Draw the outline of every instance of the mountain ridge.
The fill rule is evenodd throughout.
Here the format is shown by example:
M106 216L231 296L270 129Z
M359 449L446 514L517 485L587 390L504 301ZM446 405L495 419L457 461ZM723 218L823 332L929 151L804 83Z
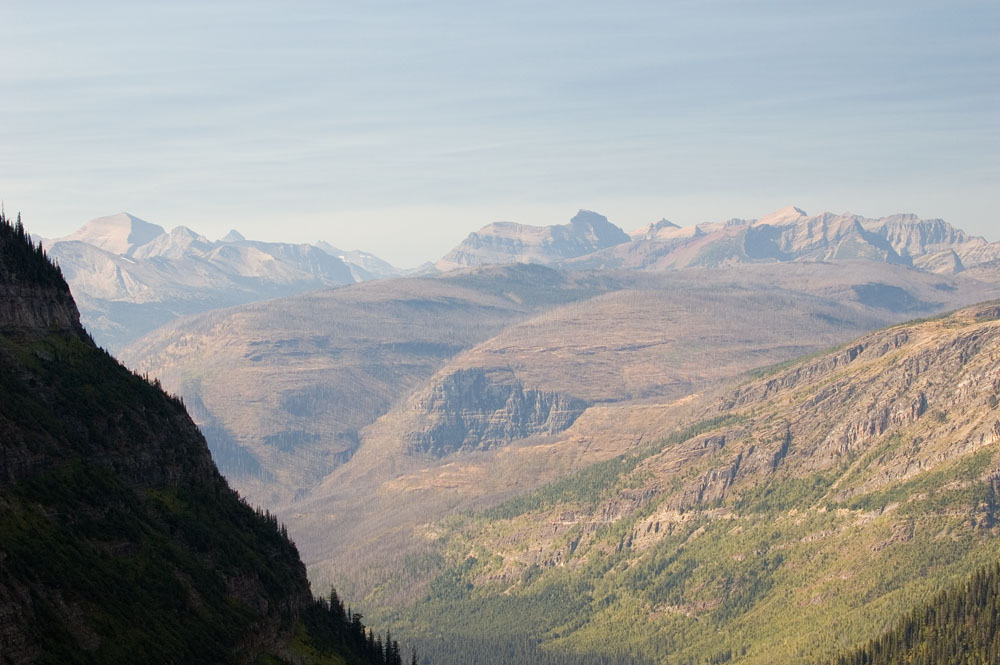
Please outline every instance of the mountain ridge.
M865 259L905 265L943 274L954 274L1000 258L1000 243L989 243L983 238L969 235L940 219L925 220L911 214L899 214L873 219L850 213L809 215L799 208L790 206L755 220L735 220L684 227L651 225L642 233L636 232L629 242L569 260L568 264L578 268L595 267L659 270L687 267L712 267L764 261L825 261Z
M567 224L550 226L530 226L509 222L494 222L471 234L458 246L435 263L435 268L442 271L500 263L528 263L553 264L629 241L629 235L597 213L581 209Z
M0 213L0 418L0 660L7 664L68 663L111 665L117 663L272 663L370 665L377 660L363 647L366 632L358 616L347 617L354 629L345 624L343 605L314 599L297 549L272 514L250 508L219 475L203 439L180 400L163 392L156 383L129 371L90 340L61 273L18 223L12 224Z
M994 565L1000 466L997 355L1000 351L1000 308L995 300L923 322L906 323L868 334L833 351L768 371L703 403L674 434L486 510L426 524L425 530L448 563L430 585L419 610L396 612L398 622L419 635L432 615L438 628L461 617L458 631L472 639L498 630L527 630L551 649L591 653L626 645L659 662L818 663L876 637L881 628L982 565ZM517 618L518 609L538 603L546 607L568 592L573 599L572 619L553 619L530 628Z
M939 219L924 220L907 213L872 220L852 213L809 215L793 205L755 220L734 220L680 227L664 219L632 232L631 236L594 211L581 210L567 224L535 227L499 221L478 230L424 272L523 262L577 269L661 270L775 261L829 261L865 259L905 265L940 274L954 274L1000 262L1000 245L966 234ZM61 264L73 288L85 322L100 344L116 349L180 315L369 280L408 275L368 252L341 250L321 240L313 245L254 241L232 232L215 242L183 226L169 231L125 213L94 219L70 235L47 242L50 254Z
M233 229L220 241L213 241L183 225L167 231L126 212L91 220L74 233L45 242L49 255L60 264L73 289L85 323L100 344L115 349L177 316L323 288L328 288L400 273L391 265L366 252L342 252L327 244L276 243L248 240Z

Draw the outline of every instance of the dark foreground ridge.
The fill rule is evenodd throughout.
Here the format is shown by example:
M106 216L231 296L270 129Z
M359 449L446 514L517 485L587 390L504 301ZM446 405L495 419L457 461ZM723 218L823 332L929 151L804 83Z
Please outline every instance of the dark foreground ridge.
M377 657L367 645L375 636L361 625L359 616L347 616L325 600L314 600L296 548L272 515L252 509L229 487L212 462L204 440L179 401L133 373L95 345L79 323L79 315L63 276L17 223L0 216L0 663L356 663L385 662L391 643Z

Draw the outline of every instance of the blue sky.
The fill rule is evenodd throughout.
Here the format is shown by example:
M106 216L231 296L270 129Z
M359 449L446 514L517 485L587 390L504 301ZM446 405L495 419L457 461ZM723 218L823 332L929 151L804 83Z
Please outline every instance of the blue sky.
M899 211L940 218L995 241L1000 238L1000 2L775 2L704 0L689 2L234 2L1 2L0 6L0 194L9 210L22 210L28 229L49 237L68 233L92 217L126 211L167 227L183 224L216 238L234 226L250 238L297 241L326 240L339 247L368 249L403 267L438 258L473 229L500 219L532 224L565 223L580 207L597 210L628 230L665 216L679 224L758 216L793 203L811 213L848 210L874 217Z

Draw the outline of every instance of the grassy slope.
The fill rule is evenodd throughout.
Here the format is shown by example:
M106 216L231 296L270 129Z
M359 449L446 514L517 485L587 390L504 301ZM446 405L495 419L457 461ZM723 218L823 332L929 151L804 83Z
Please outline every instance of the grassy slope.
M361 447L351 461L334 471L302 501L281 510L305 555L312 579L322 585L330 582L373 605L394 605L412 599L412 592L429 582L427 571L436 567L437 548L413 529L457 510L491 504L593 462L612 457L668 430L682 395L729 380L744 370L849 339L900 315L857 307L843 291L857 283L880 280L907 285L926 302L938 297L941 278L879 265L806 264L793 266L755 266L753 270L674 273L625 278L630 288L558 308L505 329L502 333L450 360L438 374L361 433ZM570 429L551 437L518 441L482 454L456 454L433 461L406 453L409 437L476 410L458 400L444 407L434 398L452 373L473 368L494 369L500 378L512 375L530 389L540 388L600 402L585 411ZM470 414L503 423L505 414L486 410ZM644 397L642 405L621 401ZM327 533L347 534L346 538L328 538Z
M183 396L199 425L205 426L213 455L232 484L257 504L275 507L292 500L298 492L310 488L350 457L358 443L358 434L456 354L496 334L505 327L538 311L612 288L602 282L579 284L549 269L533 266L514 266L453 275L447 278L420 278L376 281L195 316L168 325L124 349L121 356L128 366L157 375L168 389Z
M995 434L997 376L993 360L1000 352L1000 328L993 313L980 311L888 331L872 338L856 360L831 366L826 357L779 372L777 386L760 398L760 389L775 377L760 378L742 393L752 397L720 411L727 421L707 421L702 434L673 436L637 458L610 461L482 514L453 517L436 527L452 566L432 584L427 604L396 616L400 629L417 634L451 630L471 638L509 633L534 635L552 650L612 653L630 649L661 662L813 662L849 647L889 626L901 613L995 558ZM888 426L871 426L866 414L879 412L888 398ZM905 416L917 394L924 395L926 406ZM743 471L731 472L738 450Z

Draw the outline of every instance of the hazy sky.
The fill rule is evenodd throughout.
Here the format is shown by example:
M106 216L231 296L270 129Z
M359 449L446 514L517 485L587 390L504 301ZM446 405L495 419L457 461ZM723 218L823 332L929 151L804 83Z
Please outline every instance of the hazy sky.
M994 241L1000 235L1000 1L809 1L483 2L53 2L0 0L0 195L9 210L21 210L29 230L48 237L66 234L91 218L124 210L169 228L183 223L215 239L233 227L259 240L326 241L346 249L363 247L403 267L438 258L470 231L497 219L536 224L564 223L580 208L596 209L627 230L664 217L681 224L761 215L793 203L811 213L849 211L875 216L905 211L943 219Z

